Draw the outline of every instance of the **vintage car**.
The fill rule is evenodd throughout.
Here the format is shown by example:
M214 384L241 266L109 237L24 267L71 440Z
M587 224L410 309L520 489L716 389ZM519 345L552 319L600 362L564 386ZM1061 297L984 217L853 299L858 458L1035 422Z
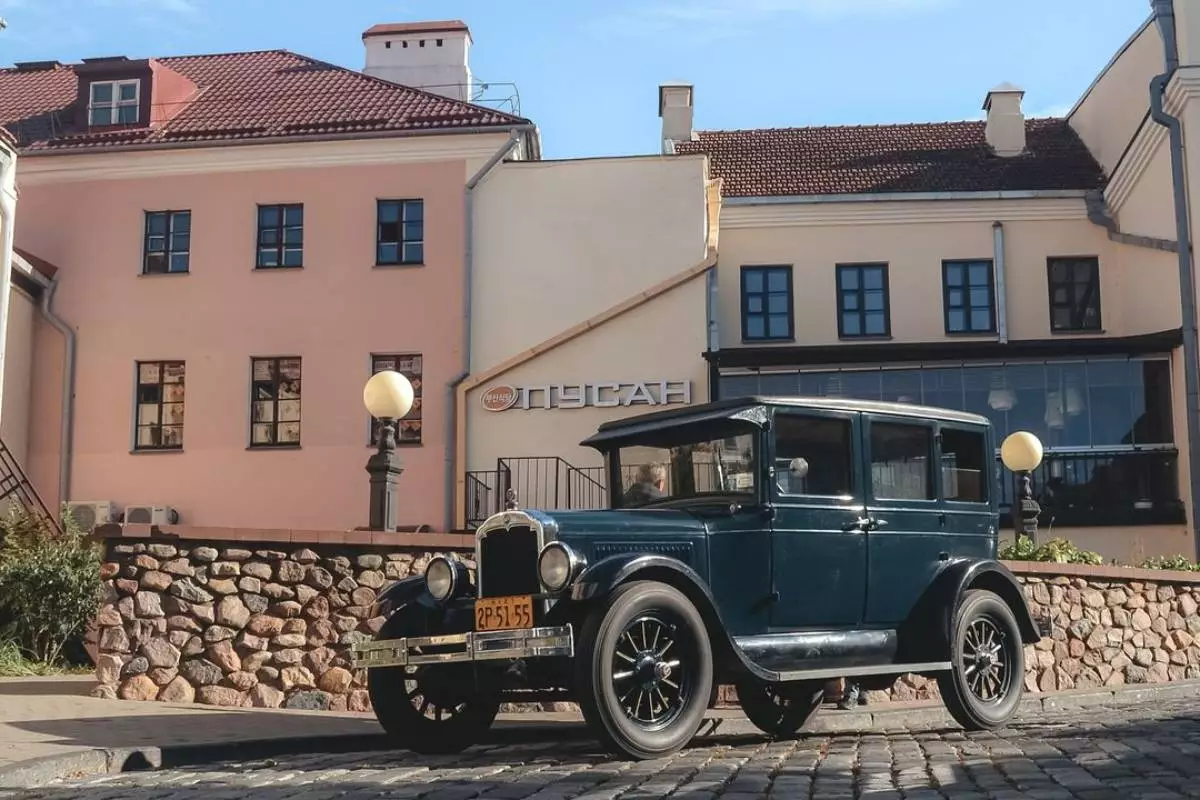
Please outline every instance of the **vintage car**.
M851 677L865 689L884 689L907 672L935 678L949 712L967 730L1000 727L1015 713L1023 691L1024 647L1049 633L1048 623L1033 619L1014 575L997 561L999 480L993 429L981 415L897 403L753 397L648 413L604 424L585 443L605 456L610 510L508 510L489 517L476 531L474 576L456 557L435 556L422 574L399 581L380 592L377 612L387 618L375 641L353 646L352 664L365 669L377 719L399 744L420 752L454 752L482 739L503 702L577 700L590 727L610 750L633 759L660 757L687 745L716 701L717 685L732 685L749 720L768 735L787 736L797 733L821 706L825 683Z

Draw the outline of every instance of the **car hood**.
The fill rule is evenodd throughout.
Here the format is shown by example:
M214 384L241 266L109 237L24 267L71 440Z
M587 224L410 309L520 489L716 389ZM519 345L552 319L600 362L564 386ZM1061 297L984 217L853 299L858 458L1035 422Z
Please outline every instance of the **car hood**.
M705 523L697 516L685 510L671 509L614 509L585 511L577 510L543 512L542 517L557 527L557 537L569 540L573 534L622 533L626 532L643 534L701 532L706 530Z

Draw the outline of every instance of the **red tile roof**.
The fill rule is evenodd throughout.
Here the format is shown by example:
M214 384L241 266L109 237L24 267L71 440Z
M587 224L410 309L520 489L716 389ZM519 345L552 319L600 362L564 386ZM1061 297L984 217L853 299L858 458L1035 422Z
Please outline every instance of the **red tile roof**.
M32 267L48 279L53 278L56 274L58 269L55 265L28 252L20 248L14 247L13 251L27 262Z
M363 33L363 37L382 35L396 35L418 33L456 32L469 32L468 26L460 20L446 20L442 21L417 22L409 23L387 23L374 25Z
M284 50L161 58L157 63L190 79L199 89L186 105L162 124L103 132L74 129L74 112L79 82L72 66L40 70L0 69L0 124L14 134L25 152L104 149L161 144L204 144L352 134L380 134L510 126L528 122L523 118L389 82Z
M1027 119L1027 153L1009 158L994 155L986 144L983 121L716 131L699 131L697 141L676 143L678 153L708 153L713 177L723 177L723 194L728 197L825 195L902 192L958 192L1012 190L1086 190L1104 186L1104 172L1064 118Z

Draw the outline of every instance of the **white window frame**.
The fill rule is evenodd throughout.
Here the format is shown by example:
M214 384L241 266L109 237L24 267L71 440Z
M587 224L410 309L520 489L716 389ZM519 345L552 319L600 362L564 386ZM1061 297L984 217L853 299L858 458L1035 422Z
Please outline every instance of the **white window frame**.
M95 81L89 85L88 126L121 124L119 120L119 108L131 106L135 109L134 123L140 120L140 79L123 79L125 80ZM98 104L95 99L95 86L112 86L112 101ZM110 115L107 123L95 123L93 114L96 109L106 109ZM135 88L134 98L130 100L120 100L120 93L121 87L131 85Z

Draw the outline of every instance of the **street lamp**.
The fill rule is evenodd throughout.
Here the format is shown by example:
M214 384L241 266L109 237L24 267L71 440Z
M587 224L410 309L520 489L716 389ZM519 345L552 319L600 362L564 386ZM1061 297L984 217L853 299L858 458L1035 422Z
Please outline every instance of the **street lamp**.
M1041 464L1043 457L1043 445L1034 434L1024 431L1019 431L1011 434L1002 442L1000 455L1004 466L1019 476L1019 508L1014 504L1014 527L1018 538L1023 535L1029 537L1032 543L1036 544L1038 516L1041 510L1039 505L1033 497L1031 487L1031 473Z
M373 375L367 382L363 391L364 404L372 417L379 420L378 449L369 459L366 468L370 476L370 503L369 526L371 530L392 532L397 528L397 480L402 471L399 459L395 451L397 422L410 412L414 401L413 387L407 378L394 370L384 370Z

